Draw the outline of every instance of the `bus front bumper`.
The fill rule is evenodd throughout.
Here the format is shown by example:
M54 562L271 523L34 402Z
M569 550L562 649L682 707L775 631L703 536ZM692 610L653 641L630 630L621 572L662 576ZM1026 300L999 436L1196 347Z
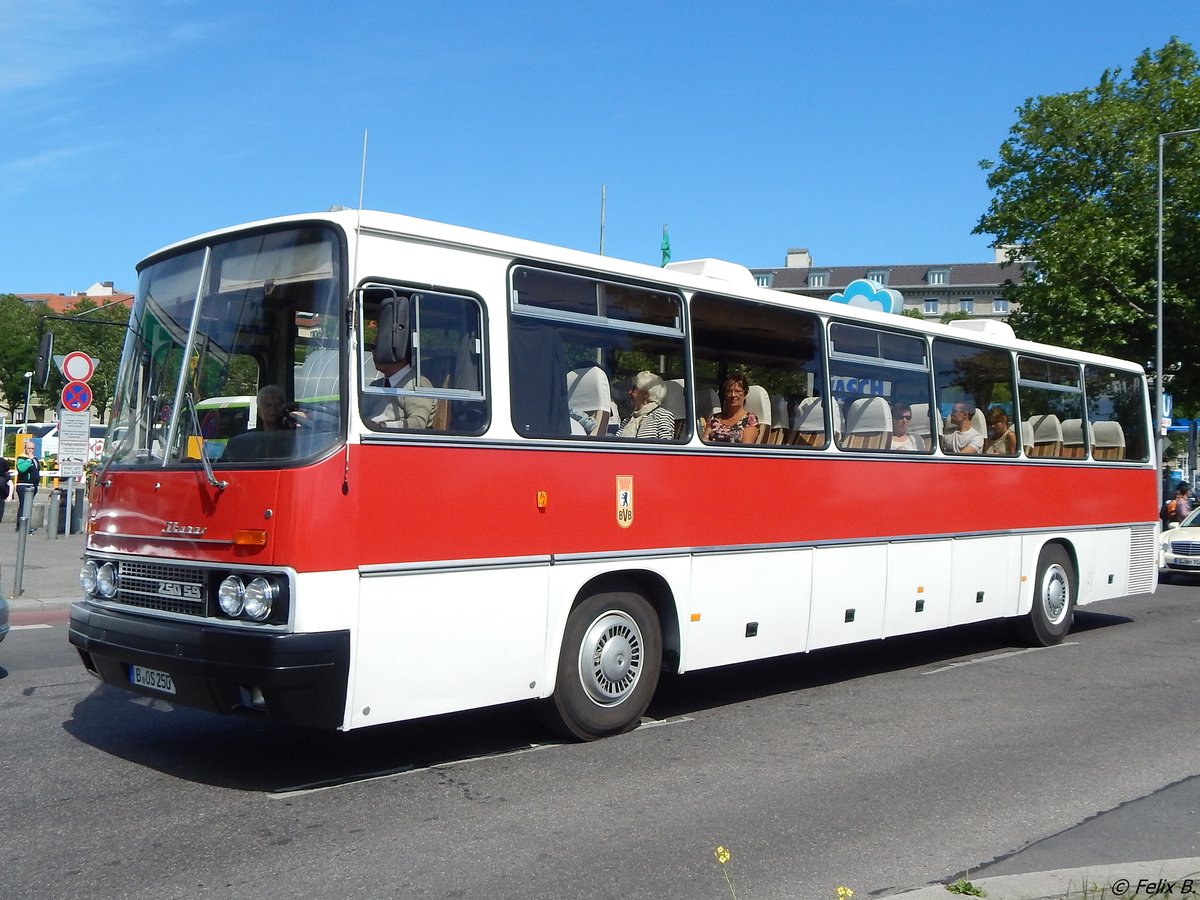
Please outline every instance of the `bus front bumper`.
M107 684L179 704L225 714L251 714L288 724L331 729L343 726L349 669L350 636L348 631L296 634L216 627L208 624L145 617L93 606L86 601L73 604L70 611L69 641L76 647L86 668Z

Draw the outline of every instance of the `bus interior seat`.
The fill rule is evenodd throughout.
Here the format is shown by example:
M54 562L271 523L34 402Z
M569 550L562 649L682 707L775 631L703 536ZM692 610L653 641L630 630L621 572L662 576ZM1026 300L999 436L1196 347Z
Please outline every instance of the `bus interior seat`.
M1032 445L1026 445L1027 455L1037 458L1056 458L1061 455L1063 442L1063 435L1060 421L1055 414L1045 414L1040 416L1034 416L1024 424L1026 440L1032 437Z
M986 420L986 417L981 408L976 407L972 415L972 428L978 433L985 438L989 435L989 431Z
M1096 421L1091 424L1094 437L1093 446L1093 455L1095 459L1114 460L1124 460L1126 452L1126 442L1123 430L1119 422L1113 421Z
M823 407L820 397L805 397L798 404L792 422L793 443L802 443L815 448L821 448L825 446L825 427Z
M943 424L939 409L927 403L916 403L909 405L912 417L908 430L910 434L920 436L927 447L937 442L930 439L931 433L939 435L943 434Z
M758 420L758 427L756 443L766 443L768 435L771 429L772 419L772 410L769 393L760 385L750 385L746 396L745 405L747 411L754 414Z
M584 412L595 420L595 425L590 434L594 436L605 434L611 413L612 400L610 383L606 374L599 366L573 369L566 374L568 408L578 411Z
M683 436L686 417L686 392L683 379L663 380L666 391L662 404L672 415L675 420L675 435L677 439Z
M1066 458L1081 459L1086 458L1087 454L1084 436L1083 420L1079 418L1064 419L1061 424L1063 437L1062 456ZM1094 436L1089 422L1087 444L1094 444Z
M850 404L846 419L846 433L841 446L854 449L886 449L889 445L892 432L891 412L886 400L881 396L859 397Z

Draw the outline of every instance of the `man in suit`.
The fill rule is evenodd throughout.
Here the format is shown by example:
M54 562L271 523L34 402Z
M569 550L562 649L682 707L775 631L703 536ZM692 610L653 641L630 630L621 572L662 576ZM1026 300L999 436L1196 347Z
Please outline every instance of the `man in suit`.
M430 427L435 413L437 401L432 398L404 395L387 398L374 398L376 409L368 418L373 423L384 428L424 429ZM371 387L382 387L411 390L416 386L427 388L433 387L428 379L422 376L418 382L407 356L397 361L388 361L377 345L374 354L375 366L382 376L371 383Z

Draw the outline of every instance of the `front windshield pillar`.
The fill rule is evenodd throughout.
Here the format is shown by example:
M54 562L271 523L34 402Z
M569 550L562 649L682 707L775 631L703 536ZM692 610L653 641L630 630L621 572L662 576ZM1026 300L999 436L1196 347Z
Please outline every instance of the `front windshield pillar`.
M194 299L191 319L184 349L181 358L181 366L172 405L172 413L166 446L170 448L176 446L181 418L183 411L183 400L187 385L188 365L194 351L197 328L200 320L201 302L208 282L212 252L210 247L205 250L204 257ZM170 454L164 452L162 464L166 467Z

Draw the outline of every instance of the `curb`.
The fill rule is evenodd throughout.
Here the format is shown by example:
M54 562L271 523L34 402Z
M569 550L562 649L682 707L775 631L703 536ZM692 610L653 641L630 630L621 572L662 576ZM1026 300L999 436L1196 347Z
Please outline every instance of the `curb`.
M1200 856L1165 860L1105 864L1023 874L966 879L989 900L1133 900L1151 897L1178 896L1200 893ZM939 883L914 890L885 896L907 900L940 900L967 895L950 892L946 884Z

